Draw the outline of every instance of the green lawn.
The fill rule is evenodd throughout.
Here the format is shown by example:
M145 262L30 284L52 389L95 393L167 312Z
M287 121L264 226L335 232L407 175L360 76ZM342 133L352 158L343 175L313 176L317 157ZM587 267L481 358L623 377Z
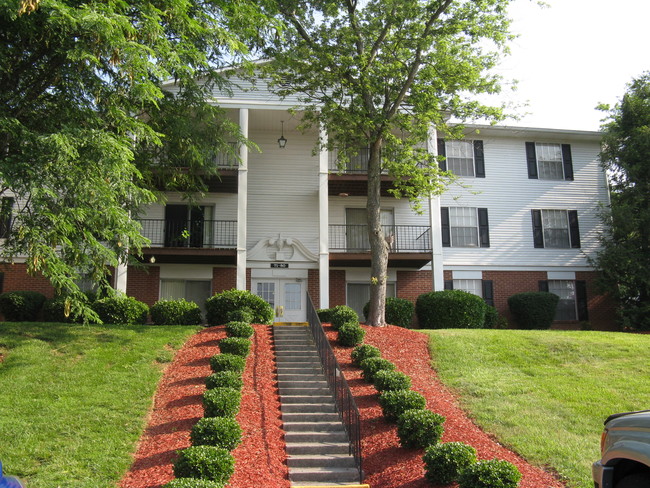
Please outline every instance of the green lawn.
M650 408L650 362L648 358L650 335L573 331L467 330L436 330L427 332L431 338L430 347L434 366L443 381L460 395L462 404L478 424L536 465L548 465L557 470L571 487L592 488L590 473L591 463L599 458L599 442L604 420L610 413Z
M77 487L99 488L113 487L130 465L130 456L143 429L154 391L162 373L163 365L171 360L173 354L197 328L176 326L94 326L28 323L0 323L0 459L3 463L5 473L20 477L30 488Z

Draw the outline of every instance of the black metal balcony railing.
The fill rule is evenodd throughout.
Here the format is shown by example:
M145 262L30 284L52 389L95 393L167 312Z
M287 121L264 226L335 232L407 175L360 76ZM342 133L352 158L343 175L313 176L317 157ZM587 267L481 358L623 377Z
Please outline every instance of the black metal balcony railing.
M238 154L237 155L238 148L238 144L234 142L229 142L228 145L230 149L226 151L222 151L214 154L213 159L215 165L219 168L226 169L230 168L234 169L238 167L239 163Z
M428 226L390 225L383 225L384 235L389 245L389 253L416 253L431 252L431 233ZM329 247L332 252L364 252L370 250L367 225L329 225Z
M349 452L354 457L359 474L359 483L363 478L361 448L361 438L360 415L356 403L321 324L310 296L307 293L307 316L310 327L330 389L334 396L337 410L348 435L350 445Z
M176 247L226 249L236 247L237 231L237 221L196 220L141 219L142 235L150 240L152 247Z

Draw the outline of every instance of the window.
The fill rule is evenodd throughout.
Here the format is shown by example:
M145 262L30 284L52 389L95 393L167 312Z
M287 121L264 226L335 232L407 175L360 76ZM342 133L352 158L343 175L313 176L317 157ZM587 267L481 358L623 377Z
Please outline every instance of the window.
M468 292L483 298L487 305L494 306L493 280L471 279L454 279L452 280L446 280L444 284L446 290L460 290Z
M526 142L526 151L529 179L564 180L574 180L571 150L570 144L544 143Z
M478 177L485 178L485 171L483 141L478 140L472 141L457 141L459 140L446 141L443 139L438 139L438 154L446 159L440 162L440 169L450 171L459 176Z
M184 298L185 300L197 303L203 314L206 314L205 302L211 295L211 281L207 280L193 280L171 279L160 279L160 299L171 299L169 300Z
M580 248L580 235L579 231L577 211L573 210L532 210L533 231L534 243L534 248Z
M213 208L209 206L193 206L185 205L171 204L165 206L165 238L164 243L165 247L193 247L197 248L212 247L214 240L214 223L212 220L212 212Z
M554 321L573 321L575 320L584 321L588 320L588 307L586 285L586 281L576 280L550 280L539 282L539 290L552 293L558 296L559 300Z
M11 228L12 218L12 212L14 201L13 197L3 197L0 203L0 238L5 238L9 237L10 232Z
M367 208L346 208L346 247L348 251L366 251L370 249L368 231ZM395 235L395 230L393 209L380 209L380 220L385 236Z
M362 321L364 316L363 311L364 306L369 302L370 296L370 285L367 283L347 283L347 305L356 311ZM386 288L386 297L395 297L395 283L387 283Z
M465 207L441 207L441 224L443 247L490 247L489 232L488 212L486 208Z

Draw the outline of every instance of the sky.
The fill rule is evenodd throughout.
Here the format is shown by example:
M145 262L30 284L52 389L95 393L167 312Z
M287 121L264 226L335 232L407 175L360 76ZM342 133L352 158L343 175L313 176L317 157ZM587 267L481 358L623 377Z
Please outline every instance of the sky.
M520 36L510 43L511 55L502 61L497 72L507 80L518 80L517 91L511 92L509 83L505 85L499 99L517 104L528 102L528 106L515 110L522 118L516 121L508 120L503 125L580 130L598 130L605 114L594 108L600 103L615 104L625 92L626 85L645 71L650 71L650 30L647 23L650 18L650 0L544 0L549 6L541 9L534 0L515 0L510 8L511 30Z

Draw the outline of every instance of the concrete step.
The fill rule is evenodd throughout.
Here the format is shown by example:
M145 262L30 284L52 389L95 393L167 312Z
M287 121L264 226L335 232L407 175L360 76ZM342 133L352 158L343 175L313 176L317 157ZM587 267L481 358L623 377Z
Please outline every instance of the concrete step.
M311 379L285 379L279 380L284 388L323 388L328 389L328 383L324 379L320 378L315 374Z
M356 467L354 457L347 454L330 454L328 455L292 455L287 458L287 465L290 467L334 467Z
M333 467L315 468L302 468L298 467L290 470L289 474L289 478L292 483L316 481L324 482L325 481L330 482L334 481L339 482L348 482L351 484L358 484L359 480L359 474L356 468L337 468Z
M347 443L348 439L347 434L343 428L339 431L328 431L320 432L309 431L285 432L285 441L287 444L295 444L316 442L329 443Z
M349 454L349 442L304 442L302 443L297 443L287 444L286 447L287 454L290 456L299 455L297 456L310 455L324 455Z
M331 392L327 386L321 386L321 387L310 385L304 381L303 384L299 386L285 386L283 385L279 387L279 394L292 396L297 395L331 395Z
M283 427L286 432L338 432L345 431L340 420L336 419L335 421L317 421L297 422L283 421Z
M326 404L330 403L334 406L334 401L331 395L281 395L280 399L282 404Z
M294 423L307 422L332 422L336 421L340 422L340 418L337 412L332 412L306 413L302 412L286 412L282 414L282 418L283 422L287 423L296 422Z
M289 404L281 402L281 413L306 413L310 414L327 413L336 413L336 409L334 403L299 403Z

